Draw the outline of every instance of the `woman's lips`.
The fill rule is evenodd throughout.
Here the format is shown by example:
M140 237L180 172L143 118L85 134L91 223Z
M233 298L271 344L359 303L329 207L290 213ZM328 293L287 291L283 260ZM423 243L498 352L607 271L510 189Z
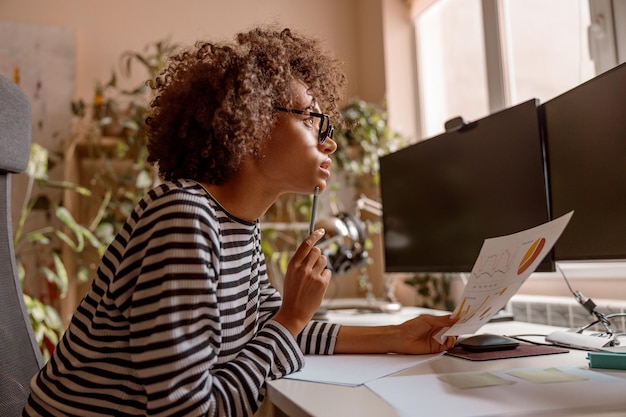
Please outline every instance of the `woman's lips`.
M332 162L330 159L327 159L320 165L320 169L325 177L325 178L329 178L331 176L330 169Z

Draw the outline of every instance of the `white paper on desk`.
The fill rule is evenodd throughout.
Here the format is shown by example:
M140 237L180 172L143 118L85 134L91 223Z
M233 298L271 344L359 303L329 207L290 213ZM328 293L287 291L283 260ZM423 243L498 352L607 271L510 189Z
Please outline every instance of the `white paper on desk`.
M442 356L443 352L438 354L414 355L384 354L340 354L327 356L321 355L306 355L305 360L305 365L302 370L286 376L284 378L338 385L353 386L359 386L369 381L389 375L429 361Z
M516 377L510 374L516 371L527 372L541 372L543 368L528 368L501 370L491 370L487 372L512 383L506 384L465 389L458 388L441 380L436 374L397 376L379 379L366 383L367 387L397 410L398 414L403 417L414 417L423 416L426 409L429 415L463 417L504 416L535 415L541 413L558 411L560 416L569 411L579 413L586 411L590 413L605 410L626 410L626 401L624 394L626 390L626 379L575 367L558 367L557 369L576 377L564 382L539 383ZM486 373L482 371L453 374L470 378L473 374Z
M541 368L493 370L488 372L497 377L509 380L514 384L465 389L457 388L439 379L436 374L400 376L395 376L368 382L366 386L396 409L401 417L416 417L424 415L424 410L429 410L429 415L463 417L525 415L558 411L577 410L590 410L590 415L595 410L626 410L626 400L624 396L626 389L626 380L608 375L576 367L557 367L561 371L580 377L566 382L538 383L515 377L509 374L513 371L542 371ZM457 373L471 378L476 372Z
M498 311L502 309L549 252L562 233L572 216L573 212L569 212L561 217L533 228L509 235L487 239L484 242L467 282L461 298L452 316L460 318L452 327L444 329L433 337L443 344L447 336L455 336L474 333L494 316Z

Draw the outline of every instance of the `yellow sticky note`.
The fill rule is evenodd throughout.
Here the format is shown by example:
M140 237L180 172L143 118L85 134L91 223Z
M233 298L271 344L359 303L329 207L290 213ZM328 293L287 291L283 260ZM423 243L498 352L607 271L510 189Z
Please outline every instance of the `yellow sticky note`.
M518 371L508 372L508 374L531 382L540 384L547 383L567 382L574 381L587 380L584 377L568 373L555 368L548 368L546 369Z
M486 373L468 373L448 374L438 375L437 378L457 388L461 389L476 388L483 387L515 384L515 381L508 380L497 376L493 374L484 372Z

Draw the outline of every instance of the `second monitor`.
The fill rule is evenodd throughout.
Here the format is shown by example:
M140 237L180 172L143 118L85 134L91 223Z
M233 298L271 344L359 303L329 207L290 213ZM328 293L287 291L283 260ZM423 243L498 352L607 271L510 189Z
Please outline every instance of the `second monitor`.
M555 245L554 254L556 261L625 260L626 256L626 64L622 64L548 101L539 108L545 112L545 120L552 214L555 218L574 209L574 214L571 221Z

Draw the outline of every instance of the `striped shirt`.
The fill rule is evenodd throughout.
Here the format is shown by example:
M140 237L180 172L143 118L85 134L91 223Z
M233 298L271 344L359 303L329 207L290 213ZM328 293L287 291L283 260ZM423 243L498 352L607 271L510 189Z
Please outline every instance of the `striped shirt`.
M260 242L260 226L258 221L250 223L233 217L195 181L165 182L149 192L139 203L104 255L91 288L79 305L68 327L50 360L31 381L31 395L23 412L23 416L198 416L244 416L253 414L264 399L266 381L278 378L303 368L305 354L332 354L339 325L312 321L295 340L283 326L272 319L281 304L280 295L269 283Z

